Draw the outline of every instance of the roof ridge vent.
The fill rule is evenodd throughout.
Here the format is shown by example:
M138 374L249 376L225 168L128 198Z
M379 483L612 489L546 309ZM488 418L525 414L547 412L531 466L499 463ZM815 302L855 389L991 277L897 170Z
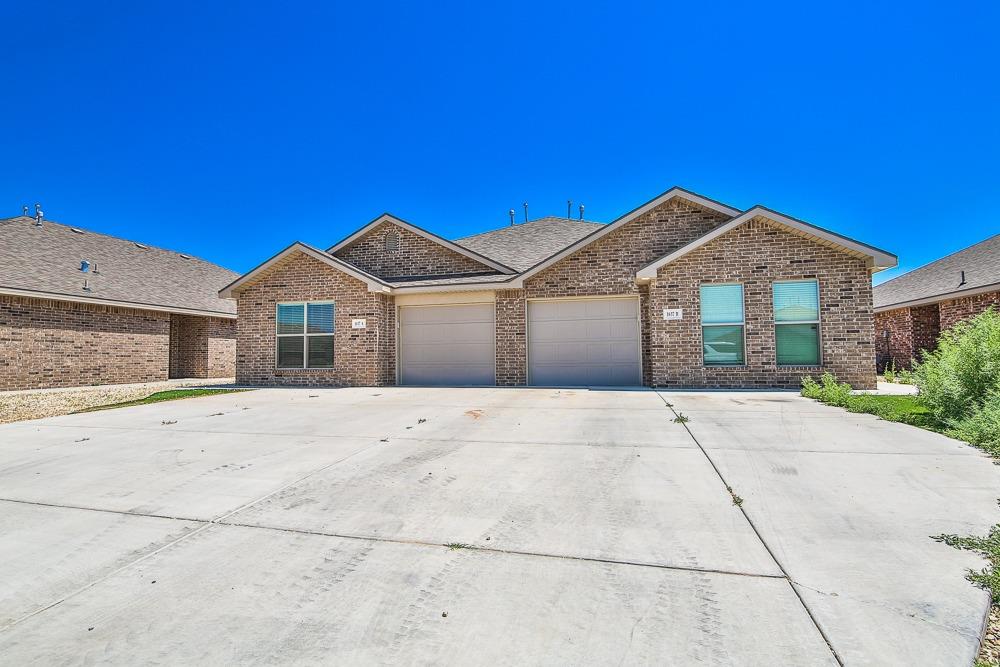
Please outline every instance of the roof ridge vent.
M149 248L150 247L139 242L133 242L134 245L138 248L144 250L148 250Z

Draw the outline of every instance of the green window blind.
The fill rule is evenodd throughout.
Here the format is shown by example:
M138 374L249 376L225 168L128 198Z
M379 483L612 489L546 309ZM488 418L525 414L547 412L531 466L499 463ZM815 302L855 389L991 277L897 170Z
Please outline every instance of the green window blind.
M773 283L773 300L775 324L776 359L778 365L789 366L805 366L820 365L819 326L819 305L818 282L813 280Z
M740 365L745 364L743 292L742 285L702 285L700 289L700 305L702 328L704 365L709 366Z

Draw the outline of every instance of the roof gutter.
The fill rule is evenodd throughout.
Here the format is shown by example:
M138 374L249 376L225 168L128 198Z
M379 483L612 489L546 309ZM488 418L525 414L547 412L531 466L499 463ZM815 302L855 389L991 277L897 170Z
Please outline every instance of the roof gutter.
M203 310L143 303L88 297L6 287L0 287L0 295L44 299L63 302L113 306L148 311L212 317L227 319L237 319L237 314L220 311L209 311Z
M903 308L912 307L937 303L948 300L963 298L996 291L1000 291L1000 283L993 283L988 285L962 290L949 292L938 295L881 306L877 306L873 309L876 313L889 311Z

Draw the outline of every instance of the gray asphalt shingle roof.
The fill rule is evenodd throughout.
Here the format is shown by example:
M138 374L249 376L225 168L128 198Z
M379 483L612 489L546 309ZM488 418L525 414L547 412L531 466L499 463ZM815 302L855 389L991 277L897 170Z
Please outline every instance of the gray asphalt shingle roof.
M558 217L553 216L513 225L455 240L455 243L519 271L524 271L604 226L604 224Z
M219 298L217 291L237 278L239 274L201 259L119 238L71 227L47 220L37 227L33 218L20 216L0 220L0 288L22 289L76 298L127 302L141 305L205 311L231 315L236 313L236 301ZM98 266L98 273L80 271L82 259ZM85 278L89 283L90 291L83 290Z
M1000 283L1000 234L928 264L874 287L873 294L875 307L880 308L944 295L958 291L963 291ZM961 284L963 270L965 274L965 284Z

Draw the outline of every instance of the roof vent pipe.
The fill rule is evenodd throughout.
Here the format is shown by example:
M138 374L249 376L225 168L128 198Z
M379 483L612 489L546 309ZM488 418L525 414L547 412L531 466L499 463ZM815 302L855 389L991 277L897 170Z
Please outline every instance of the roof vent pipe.
M524 221L528 223L528 203L524 201L523 205L524 213Z
M80 271L83 272L88 272L91 266L90 262L86 260L82 260L80 264Z
M23 216L28 217L29 215L29 207L25 204L22 208L22 212Z
M571 213L572 205L572 200L567 200L567 219L571 219L572 217Z
M42 218L44 214L41 209L40 203L35 203L35 226L39 227L42 226Z
M582 221L584 218L584 213L585 207L582 203L579 206L579 219Z
M513 226L515 223L515 211L513 208L509 210L510 224Z
M961 276L961 280L958 286L962 286L966 284L965 270L960 271Z

